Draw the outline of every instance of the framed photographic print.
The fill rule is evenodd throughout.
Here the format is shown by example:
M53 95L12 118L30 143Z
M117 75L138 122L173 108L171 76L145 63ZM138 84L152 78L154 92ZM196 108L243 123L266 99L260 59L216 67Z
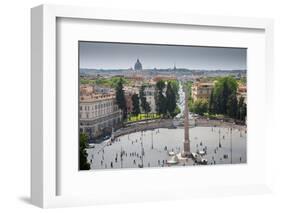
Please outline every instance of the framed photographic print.
M225 164L246 163L246 145L247 129L246 125L247 105L247 75L246 62L247 48L231 48L149 44L116 43L79 41L79 53L80 101L79 108L80 147L79 170L98 169L160 167Z
M273 100L268 94L272 88L269 80L273 78L272 51L272 35L273 25L271 20L265 19L206 16L194 16L183 14L165 14L140 11L123 11L44 5L32 9L32 163L32 180L31 197L34 204L43 207L69 206L78 205L186 198L195 196L245 194L269 192L271 175L270 168L270 116L266 116L266 112L271 106Z

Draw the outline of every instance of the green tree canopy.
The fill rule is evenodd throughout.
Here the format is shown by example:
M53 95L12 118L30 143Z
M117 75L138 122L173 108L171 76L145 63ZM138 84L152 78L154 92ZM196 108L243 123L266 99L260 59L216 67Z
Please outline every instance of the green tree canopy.
M84 133L80 133L79 142L79 169L82 170L88 170L90 169L90 165L87 160L88 155L86 151L87 146L88 142L88 136Z
M166 102L166 98L163 94L163 91L165 87L165 82L162 80L161 80L156 83L155 101L156 106L156 110L158 114L163 114L165 115L167 111Z
M139 94L140 94L141 106L142 110L147 114L151 111L151 108L148 102L147 101L145 94L145 91L146 85L143 84L140 89Z
M216 82L211 95L212 100L209 100L210 102L209 106L210 112L220 114L228 114L228 106L230 106L228 103L231 98L233 102L234 101L233 97L236 96L237 86L237 82L233 77L227 76L228 77L223 77L218 79Z
M157 82L156 85L156 89L160 91L164 91L163 90L165 87L165 82L162 80L161 80Z
M148 114L151 110L151 109L150 105L147 101L145 96L142 100L142 103L145 103L143 105L143 109L146 114Z
M176 94L173 88L172 89L172 85L171 82L168 82L166 92L166 102L167 112L168 112L170 116L174 117L175 115L175 110L177 105L176 101L177 102Z
M123 115L123 119L125 119L127 116L127 110L125 96L123 88L123 82L122 78L119 78L119 80L116 85L115 89L116 93L116 102L118 106L122 111Z
M234 93L230 95L227 101L227 115L232 118L236 118L237 117L238 107L237 98L236 93Z
M245 102L244 104L244 97L242 96L239 98L238 105L237 119L244 121L245 121L246 115L247 109L246 111L247 106Z
M132 112L133 115L137 115L141 113L140 112L139 97L138 94L133 94L132 99L132 103L133 107Z
M179 98L179 92L178 94L179 90L179 81L177 80L171 80L167 82L170 83L173 90L176 96L176 100L180 99Z
M198 99L194 101L190 109L190 111L191 111L197 114L202 115L208 111L208 101L205 99Z

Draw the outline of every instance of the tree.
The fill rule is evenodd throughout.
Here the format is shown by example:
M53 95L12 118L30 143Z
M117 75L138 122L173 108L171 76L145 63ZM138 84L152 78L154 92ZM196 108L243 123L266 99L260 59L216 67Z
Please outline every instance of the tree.
M162 80L161 80L156 83L156 87L159 91L163 91L163 90L165 87L165 82Z
M244 121L246 120L247 112L247 104L243 103L243 104L240 110L241 110L241 120Z
M241 115L241 111L244 101L244 97L240 96L240 97L238 101L238 108L237 115L237 119L242 120Z
M148 102L147 101L145 94L145 91L144 93L146 86L144 85L142 85L139 92L140 95L141 105L142 110L147 114L151 111L151 108Z
M175 116L180 113L181 113L181 110L177 104L175 111L174 112L174 116Z
M185 86L187 87L188 95L188 100L192 102L193 102L192 97L192 86L193 82L191 81L187 81L186 85Z
M125 96L123 88L123 82L122 78L119 78L118 82L117 82L115 90L116 92L116 102L119 108L122 110L123 118L124 120L127 116L127 110Z
M171 84L171 86L176 96L176 102L179 98L179 92L178 94L180 85L179 82L176 80L171 80L169 81Z
M146 86L143 84L142 84L139 91L139 95L140 99L144 97L145 95L144 91Z
M144 104L145 103L143 107L144 112L147 114L151 111L151 109L150 104L146 101L146 97L144 97L143 100Z
M226 77L219 78L215 84L213 91L213 99L211 103L210 103L213 108L213 113L222 114L227 114L229 104L228 103L230 98L232 97L233 98L232 102L234 100L233 96L236 95L237 87L237 81L232 77L228 77L230 76Z
M161 80L157 82L156 85L155 99L156 109L157 114L163 114L165 115L167 111L166 102L166 98L163 94L163 91L165 87L165 82L162 80Z
M141 113L140 112L139 97L138 94L133 94L132 99L132 103L133 107L132 112L133 115L137 115Z
M244 102L244 100L245 100L243 96L242 95L239 99L238 104L238 108L237 119L244 121L245 121L246 116L247 106Z
M215 105L214 100L214 92L212 89L211 94L209 99L208 112L210 114L214 113L214 103Z
M194 102L191 107L190 110L191 111L197 114L202 115L208 111L208 101L204 99L198 99L195 101Z
M227 115L232 118L236 118L237 116L238 109L238 105L236 93L234 93L230 95L227 101Z
M175 92L172 87L171 84L171 82L168 82L166 92L166 98L167 112L168 112L170 116L174 117L175 115L175 110L177 105L176 103L177 99L176 101L176 96Z
M221 112L222 114L226 114L227 112L227 105L229 96L231 93L231 92L227 83L227 81L223 81L223 86L221 98L221 108L220 106Z
M84 133L80 133L79 142L79 170L89 170L90 168L90 164L89 164L87 159L88 155L86 151L88 140L88 136Z

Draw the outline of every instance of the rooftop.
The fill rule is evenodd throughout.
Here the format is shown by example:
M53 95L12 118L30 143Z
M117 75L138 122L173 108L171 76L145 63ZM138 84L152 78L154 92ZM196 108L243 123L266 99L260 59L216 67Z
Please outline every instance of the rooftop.
M89 95L81 95L80 98L80 102L86 103L93 102L103 101L113 99L115 99L115 93L101 94L97 93L93 93Z

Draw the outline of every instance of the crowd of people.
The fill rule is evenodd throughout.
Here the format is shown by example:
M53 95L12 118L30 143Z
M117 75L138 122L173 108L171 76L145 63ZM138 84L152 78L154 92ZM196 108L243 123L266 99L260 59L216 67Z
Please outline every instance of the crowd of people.
M166 161L170 158L169 153L181 153L182 147L178 144L159 144L162 142L156 139L157 135L160 134L160 128L152 131L143 131L136 135L130 135L122 136L124 140L120 140L121 136L113 140L106 143L99 149L93 149L91 153L88 157L93 168L132 168L155 167L162 167L169 166ZM224 131L217 127L211 127L210 131L218 136L217 145L209 147L208 141L200 140L197 135L190 139L193 144L193 151L197 153L204 153L208 158L208 164L229 163L232 156L229 150L229 142L233 129L231 128L224 128ZM239 129L234 129L239 132L240 138L246 135L246 131ZM182 162L183 165L197 165L193 162ZM241 155L239 159L240 164L243 159ZM154 154L154 158L150 156Z

